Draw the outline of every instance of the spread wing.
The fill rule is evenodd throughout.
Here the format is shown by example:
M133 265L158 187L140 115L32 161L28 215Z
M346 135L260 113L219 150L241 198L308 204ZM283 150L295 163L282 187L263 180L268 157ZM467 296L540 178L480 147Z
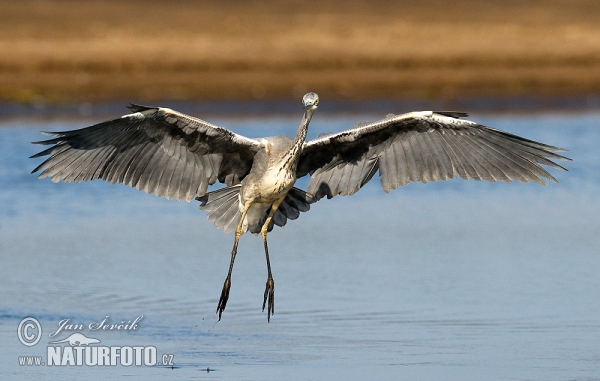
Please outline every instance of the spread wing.
M298 177L311 174L308 192L319 198L354 194L379 171L382 188L386 192L409 183L420 181L425 182L443 180L459 177L464 179L487 180L493 182L499 180L544 183L543 178L557 182L541 165L563 170L564 168L549 159L570 160L556 153L566 150L530 140L459 118L468 115L463 113L427 111L410 113L397 116L391 114L385 119L370 123L359 123L351 129L338 133L321 136L305 144L298 166Z
M254 156L260 146L260 142L236 134L228 130L166 108L155 108L131 105L131 113L120 118L73 131L45 133L55 138L35 143L53 146L31 157L51 155L31 173L41 171L39 178L49 177L54 181L77 182L101 179L114 183L119 182L163 197L189 201L206 193L208 185L214 184L217 180L228 185L238 184L250 170Z

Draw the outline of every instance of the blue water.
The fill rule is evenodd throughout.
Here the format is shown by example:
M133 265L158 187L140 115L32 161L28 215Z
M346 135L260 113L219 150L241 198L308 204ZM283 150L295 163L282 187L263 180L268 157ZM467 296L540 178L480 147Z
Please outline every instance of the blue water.
M29 142L45 138L37 132L78 128L97 121L3 122L0 126L0 291L0 379L111 379L123 376L133 379L320 380L325 379L370 380L585 380L600 379L600 136L600 112L476 115L470 119L542 142L567 148L572 162L561 162L570 172L551 171L559 184L490 183L458 180L407 186L385 195L375 178L356 195L320 201L307 214L268 235L276 289L275 313L269 324L261 310L266 271L261 239L243 235L235 265L229 302L219 323L215 311L228 266L233 235L216 230L194 203L169 201L123 186L98 181L81 184L56 184L29 174L42 160L27 158L41 149ZM50 341L67 337L73 330L49 337L64 319L86 326L81 332L107 346L155 346L159 354L173 355L174 366L18 366L18 356L45 356ZM299 121L296 117L211 118L214 123L251 137L293 133ZM382 115L329 116L316 112L308 138L349 127L359 119L372 120ZM25 317L36 317L42 328L41 342L31 347L22 345L16 329ZM108 317L111 323L132 321L143 314L136 330L88 331L87 326Z

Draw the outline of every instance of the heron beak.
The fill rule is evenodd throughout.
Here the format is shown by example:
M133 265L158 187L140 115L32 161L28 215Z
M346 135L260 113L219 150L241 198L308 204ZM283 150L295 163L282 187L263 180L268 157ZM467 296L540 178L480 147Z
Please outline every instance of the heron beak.
M310 110L308 109L315 111L317 107L317 103L307 102L304 105L304 109L306 110Z
M304 107L304 113L303 118L300 126L304 125L308 126L311 120L315 110L317 109L317 105L315 104L305 104Z
M303 98L303 103L305 110L309 110L310 108L313 112L316 109L319 101L319 96L315 93L307 93Z
M317 108L317 105L305 105L304 110L305 108L304 118L308 120L310 120L311 119L314 112Z

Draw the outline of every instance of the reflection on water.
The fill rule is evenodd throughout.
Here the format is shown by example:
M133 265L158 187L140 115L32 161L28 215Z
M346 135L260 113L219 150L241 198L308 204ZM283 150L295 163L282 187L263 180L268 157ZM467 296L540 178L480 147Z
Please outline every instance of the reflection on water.
M95 182L80 184L54 184L29 174L40 161L26 158L39 149L28 142L44 138L36 131L73 129L86 123L6 124L0 127L0 256L0 285L4 299L0 308L2 379L59 378L66 374L101 379L125 375L133 378L294 379L390 379L401 375L406 379L591 379L597 377L600 363L600 277L600 203L597 198L600 183L600 114L543 114L532 116L480 116L473 119L504 130L570 149L569 172L553 172L559 183L543 187L532 184L494 184L459 180L426 184L413 184L384 195L375 179L355 196L320 201L312 210L269 235L276 287L276 312L269 325L260 310L266 274L261 240L249 235L242 237L233 275L230 301L220 323L214 313L227 269L233 237L215 229L197 209L197 204L164 200L124 186ZM102 320L106 315L115 321L134 319L144 314L140 329L134 332L95 332L105 345L154 345L160 353L173 354L177 368L115 367L20 367L16 356L44 355L49 338L44 336L39 345L29 348L17 341L15 330L23 317L35 316L46 334L56 329L62 318L85 324ZM251 137L295 132L297 118L210 120ZM310 139L325 131L336 131L353 125L357 118L341 117L330 119L320 115L311 123Z

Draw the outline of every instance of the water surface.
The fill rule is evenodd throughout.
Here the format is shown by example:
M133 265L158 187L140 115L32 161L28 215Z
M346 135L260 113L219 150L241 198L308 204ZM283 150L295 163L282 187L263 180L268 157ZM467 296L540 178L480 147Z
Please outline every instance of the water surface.
M268 235L276 289L275 314L269 323L260 308L267 274L261 239L248 235L242 237L234 270L229 304L219 323L215 311L228 265L233 236L216 230L194 203L167 201L122 185L112 185L99 181L81 184L56 184L29 174L42 160L27 158L40 149L29 142L43 139L38 130L56 131L81 127L97 121L5 122L0 126L0 287L3 296L0 306L0 373L3 379L79 378L102 379L126 376L130 379L199 379L300 380L343 379L479 380L486 379L547 380L600 379L600 191L600 114L591 112L524 115L474 115L471 119L523 136L569 149L568 172L550 171L560 182L544 187L534 184L455 181L409 185L385 195L376 177L356 195L320 201L309 212ZM45 356L51 334L63 319L86 325L109 316L112 323L131 320L144 315L136 331L81 331L109 346L155 345L159 353L173 354L175 367L18 366L18 356ZM251 137L295 133L298 117L211 118L214 123ZM317 115L308 136L349 128L359 119L372 120L382 115L365 115L361 117ZM20 344L16 326L27 316L35 317L43 328L42 340L32 348Z

